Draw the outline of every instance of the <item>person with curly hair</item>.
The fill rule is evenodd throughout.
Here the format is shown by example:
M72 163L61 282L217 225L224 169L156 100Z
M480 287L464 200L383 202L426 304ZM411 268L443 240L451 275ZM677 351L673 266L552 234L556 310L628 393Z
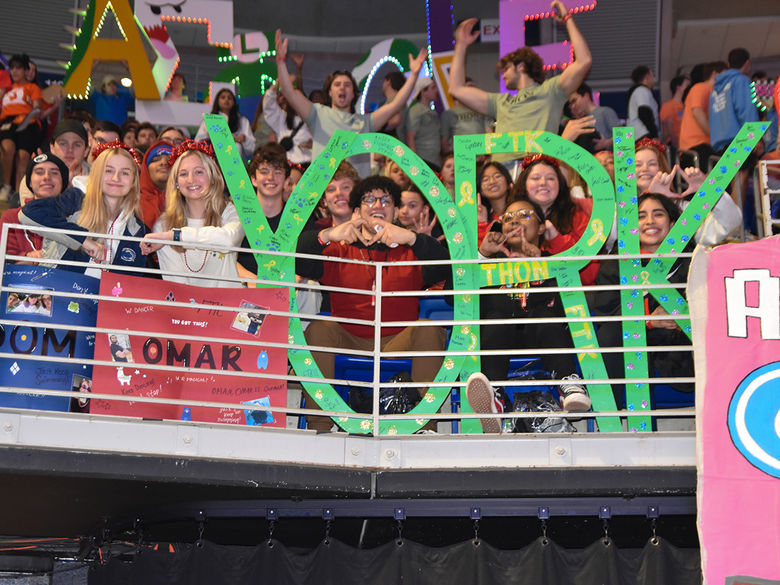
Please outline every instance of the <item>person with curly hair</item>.
M515 95L508 93L490 93L466 83L465 64L467 47L479 37L479 28L474 29L478 19L470 18L460 24L455 33L455 48L451 70L449 92L451 96L472 110L479 113L496 119L496 132L500 133L530 130L544 130L557 134L563 109L569 95L579 87L591 67L592 57L587 43L564 4L558 0L551 2L551 9L556 21L565 24L576 59L567 66L561 75L545 80L544 64L540 56L529 47L523 47L502 57L498 65L506 90L518 90ZM518 176L521 153L495 153L492 159L508 166L514 179Z

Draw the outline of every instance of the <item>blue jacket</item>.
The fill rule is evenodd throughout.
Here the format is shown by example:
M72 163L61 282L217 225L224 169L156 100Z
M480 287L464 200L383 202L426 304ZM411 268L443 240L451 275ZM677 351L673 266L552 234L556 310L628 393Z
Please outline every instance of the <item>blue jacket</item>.
M744 123L749 122L754 122L759 120L758 110L752 102L751 91L751 80L737 69L729 69L716 76L712 93L710 95L710 101L709 116L711 145L716 152L724 150L734 138Z
M22 209L19 214L19 222L26 225L83 231L88 231L76 223L81 211L84 195L80 189L73 187L67 189L57 196L48 198L31 200ZM44 238L53 240L67 248L60 257L62 260L89 262L90 258L81 248L86 236L67 234L57 234L45 233ZM113 266L130 266L143 267L147 266L147 257L141 253L140 242L119 240L117 250L112 262ZM141 238L150 230L134 215L128 220L123 235ZM74 266L61 266L61 268L73 271L83 272L85 268Z

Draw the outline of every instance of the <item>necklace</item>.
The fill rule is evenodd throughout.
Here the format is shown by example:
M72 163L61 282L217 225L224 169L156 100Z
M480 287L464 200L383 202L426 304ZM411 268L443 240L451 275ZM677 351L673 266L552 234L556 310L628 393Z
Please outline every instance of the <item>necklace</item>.
M187 251L185 248L184 255L184 259L185 265L191 272L196 273L201 271L204 267L209 253L208 251L204 251L203 261L200 267L196 270L191 267L190 266L187 260Z
M376 268L373 273L369 265L366 265L366 269L368 270L369 276L372 280L372 285L371 289L373 293L376 291ZM363 252L363 248L359 248L361 254L361 258L365 259L368 263L376 261L371 257L371 252L367 247L365 256ZM371 305L372 307L376 305L376 296L372 294L371 299ZM388 258L389 250L385 250L385 255L384 262L386 263Z

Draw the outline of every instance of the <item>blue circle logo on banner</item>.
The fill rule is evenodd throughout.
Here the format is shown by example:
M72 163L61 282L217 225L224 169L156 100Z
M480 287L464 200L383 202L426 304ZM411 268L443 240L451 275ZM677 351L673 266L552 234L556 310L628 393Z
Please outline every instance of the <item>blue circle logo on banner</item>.
M750 463L762 471L774 477L780 478L780 362L775 362L761 367L750 373L739 385L730 402L728 413L728 426L731 438L735 446Z

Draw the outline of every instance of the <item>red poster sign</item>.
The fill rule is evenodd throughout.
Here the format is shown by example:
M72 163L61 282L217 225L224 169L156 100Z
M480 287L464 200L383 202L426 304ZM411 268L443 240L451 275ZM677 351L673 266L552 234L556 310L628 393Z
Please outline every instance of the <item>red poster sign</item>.
M96 335L95 359L113 361L116 366L94 366L93 391L121 395L246 404L246 410L188 405L170 405L93 399L91 412L100 414L284 427L285 415L253 410L252 405L286 407L286 381L229 374L234 373L260 373L283 376L287 371L287 351L283 348L267 348L261 342L286 343L288 334L287 318L267 315L264 310L287 311L289 301L287 288L247 289L203 288L141 277L106 275L101 282L100 294L120 298L149 299L150 303L100 302L96 326L112 331ZM213 308L172 307L165 301L204 304ZM144 368L148 365L190 368L189 372ZM190 335L198 339L172 339L170 335Z

